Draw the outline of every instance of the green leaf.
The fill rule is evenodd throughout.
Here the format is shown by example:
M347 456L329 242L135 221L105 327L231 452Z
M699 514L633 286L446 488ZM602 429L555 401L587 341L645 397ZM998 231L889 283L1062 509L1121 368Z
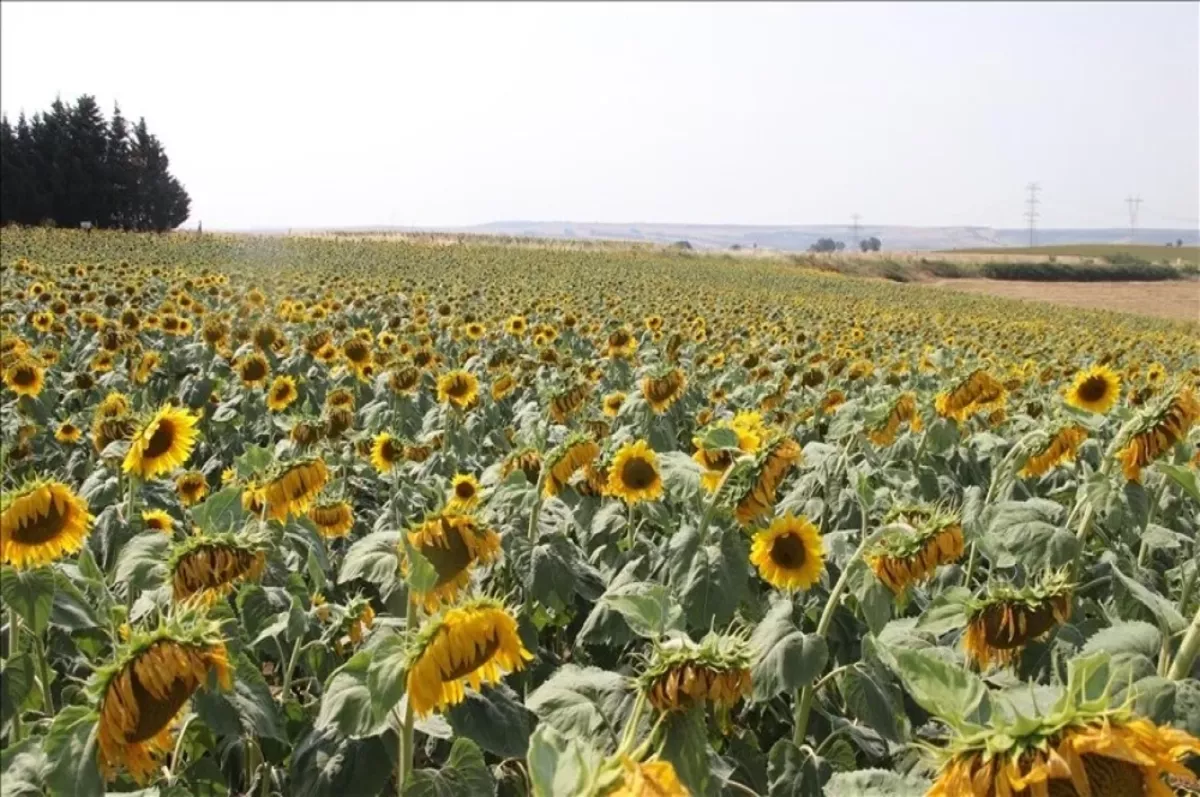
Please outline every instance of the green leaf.
M1140 621L1118 621L1109 627L1101 629L1091 636L1080 650L1081 654L1106 653L1112 654L1129 653L1140 654L1152 660L1159 655L1161 643L1161 633L1154 625Z
M954 587L938 595L921 614L916 623L916 629L937 636L966 626L965 606L971 595L970 591L962 587Z
M390 634L373 648L371 661L367 671L367 686L373 698L372 704L375 721L380 722L385 720L389 712L399 703L406 690L405 671L407 652L404 637L398 634Z
M863 586L859 591L858 598L860 607L866 620L871 634L877 635L891 619L894 601L894 596L890 589L873 577L868 575L863 580Z
M52 606L51 623L70 632L82 631L99 628L100 621L90 600L68 577L59 572L55 572L56 587Z
M202 531L223 532L240 526L248 516L241 503L242 487L232 486L216 492L191 510L194 522Z
M42 739L31 737L9 746L0 753L0 794L4 797L44 797L43 786L50 766L41 745Z
M878 733L884 738L898 744L904 742L903 706L895 703L887 690L872 677L871 673L860 665L843 673L839 681L840 691L852 716Z
M243 480L265 471L270 465L273 459L272 449L259 446L249 446L244 449L243 454L234 460L238 478Z
M495 783L479 747L468 739L459 738L454 741L448 759L441 769L419 769L412 772L405 782L404 797L491 797L495 790Z
M576 637L576 645L585 644L620 646L628 643L634 638L627 624L619 613L609 607L605 600L605 596L601 596L592 609ZM637 557L625 564L619 573L610 582L606 595L615 592L626 585L639 580L638 570L649 570L643 567L644 557ZM619 506L617 503L609 506Z
M793 604L788 598L778 599L752 633L750 644L756 655L751 668L754 702L768 701L783 693L789 693L813 682L825 666L828 656L826 643L820 635L804 635L793 622Z
M676 500L683 502L692 501L700 492L700 484L701 468L691 457L681 451L665 451L657 454L663 475L664 484L669 495Z
M602 754L582 739L575 739L560 733L548 724L542 724L536 729L530 739L528 755L526 759L534 797L555 797L588 794L602 760Z
M1163 462L1159 462L1154 466L1181 487L1184 492L1200 505L1200 479L1197 475L1196 471L1185 466L1174 465Z
M33 694L35 663L30 653L17 653L3 662L3 668L0 672L0 725L7 726L13 715L22 710L29 697Z
M26 626L34 635L39 636L45 631L51 615L55 590L55 581L52 569L45 567L30 570L18 571L11 567L5 566L0 571L0 594L6 607L18 614Z
M1179 726L1194 736L1200 737L1200 681L1193 679L1183 679L1175 682L1174 717Z
M366 797L380 794L394 773L388 746L383 742L384 737L376 736L359 740L338 736L334 728L314 728L296 747L291 756L289 772L290 797Z
M807 748L801 749L788 739L781 739L772 746L768 756L768 797L821 797L823 783L829 779L831 773L828 764Z
M589 739L599 744L603 738L605 751L615 749L636 694L636 686L632 680L620 674L595 668L566 664L557 670L527 697L526 706L537 715L542 724L549 724L562 733L570 736Z
M485 751L504 758L523 758L527 752L534 719L530 712L520 703L512 689L502 683L491 687L484 687L481 691L467 690L463 701L449 709L445 716L455 733L474 741Z
M83 706L69 706L62 709L55 717L44 740L44 748L50 768L46 781L50 794L59 797L102 797L105 793L104 784L97 765L97 716L93 710Z
M959 666L952 665L931 651L891 646L888 651L897 666L897 673L913 700L930 713L957 727L967 722L979 723L991 714L990 703L984 683L978 676Z
M686 528L673 536L668 544L669 582L683 604L689 630L706 630L714 626L722 626L732 619L742 598L748 590L747 566L748 548L743 534L733 529L722 534L717 544L702 543L698 529Z
M113 582L117 591L130 590L135 594L155 588L167 579L167 559L171 541L168 536L158 531L150 531L135 536L122 547L118 556L113 576Z
M408 565L408 570L406 581L410 589L416 592L428 592L436 586L438 578L437 570L431 561L409 542L407 535L401 535L401 539Z
M738 435L733 429L726 427L712 426L703 434L701 447L710 450L740 450Z
M634 582L618 588L604 595L601 601L608 607L620 613L632 631L640 636L651 639L661 638L668 630L681 628L682 608L665 586L651 582Z
M317 729L334 728L343 735L353 738L361 738L378 734L386 727L386 723L377 721L375 717L372 694L368 682L368 670L371 659L371 652L361 650L331 675L325 686L315 724Z
M1020 565L1030 572L1040 572L1048 568L1061 567L1073 561L1079 543L1075 536L1062 526L1064 512L1062 505L1043 499L1033 499L1022 502L1006 501L993 506L986 532L981 542L994 561L995 567L1006 568Z
M870 769L853 772L834 774L825 786L824 793L825 797L923 797L932 785L930 781L911 775L903 775L884 770Z
M670 713L663 725L663 739L660 756L672 764L682 784L693 794L706 795L713 791L715 786L709 761L706 715L702 705L697 704L682 712Z
M343 585L356 579L360 579L376 585L386 597L397 587L400 562L398 548L401 536L400 532L390 531L381 531L368 534L351 545L347 551L338 574L338 583Z
M1130 596L1147 608L1159 623L1160 628L1171 634L1178 633L1186 627L1187 621L1175 606L1173 602L1158 594L1122 572L1116 556L1109 550L1102 555L1101 561L1109 563L1111 573L1115 576Z

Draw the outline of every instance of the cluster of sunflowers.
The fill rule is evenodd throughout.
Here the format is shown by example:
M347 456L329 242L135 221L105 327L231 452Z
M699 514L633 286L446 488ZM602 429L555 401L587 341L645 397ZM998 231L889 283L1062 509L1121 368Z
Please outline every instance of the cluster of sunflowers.
M0 232L0 487L0 556L5 604L3 777L42 793L102 793L135 785L193 793L646 795L800 793L920 784L932 795L1157 795L1195 788L1200 741L1199 327L857 281L769 259L729 259L666 251L118 233L36 230ZM1095 653L1110 653L1111 689L1080 688L1068 674ZM1055 707L1033 720L998 706L1024 688ZM976 711L967 721L954 705L970 696Z

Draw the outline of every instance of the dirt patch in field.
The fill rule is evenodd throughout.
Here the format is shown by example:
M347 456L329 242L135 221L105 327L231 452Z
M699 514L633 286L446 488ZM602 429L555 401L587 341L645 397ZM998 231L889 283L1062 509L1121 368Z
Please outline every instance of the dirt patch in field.
M942 279L928 283L953 290L1019 299L1057 303L1091 309L1104 309L1195 322L1200 321L1200 281L1186 280L1151 282L1049 282L978 279Z

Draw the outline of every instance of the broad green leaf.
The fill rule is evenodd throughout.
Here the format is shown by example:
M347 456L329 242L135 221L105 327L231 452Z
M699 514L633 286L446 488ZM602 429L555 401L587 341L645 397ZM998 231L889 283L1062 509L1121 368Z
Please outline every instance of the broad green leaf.
M134 537L123 546L118 556L113 576L113 583L117 591L131 590L136 594L156 587L167 579L167 560L171 541L168 536L158 531L148 531Z
M1160 627L1171 634L1180 633L1187 625L1187 621L1179 611L1173 602L1158 594L1121 571L1119 562L1110 550L1102 555L1101 560L1110 564L1110 571L1132 598L1147 608L1158 622Z
M681 629L682 608L665 586L652 582L633 582L606 593L601 600L606 606L620 613L632 631L640 636L651 639L661 638L668 630Z
M542 724L549 724L562 733L570 736L588 739L608 750L615 749L634 700L637 688L631 679L620 674L595 668L566 664L557 670L526 698L526 706L537 715Z
M693 794L704 795L713 792L715 786L709 761L709 749L705 709L702 704L694 704L687 711L670 713L663 724L663 738L660 755L672 764L682 784Z
M43 797L45 780L50 766L39 739L31 736L16 744L7 746L0 755L0 797Z
M756 627L749 642L756 655L751 667L754 702L764 702L784 693L790 693L812 682L823 671L828 655L826 643L821 636L803 634L792 621L793 605L789 599L778 599L766 616Z
M724 531L715 541L702 542L697 529L686 528L673 536L668 544L668 565L670 584L683 605L688 628L699 631L726 624L732 619L742 598L748 590L748 546L742 533L735 530ZM715 530L710 529L710 540Z
M1111 655L1122 653L1135 653L1150 658L1157 658L1161 644L1161 633L1154 625L1140 621L1120 621L1110 626L1099 630L1088 639L1080 652L1085 655L1104 652Z
M495 790L495 782L479 747L468 739L460 738L454 741L448 759L440 769L419 769L412 772L405 783L404 797L491 797Z
M51 617L55 591L54 571L48 567L19 571L5 565L0 571L0 594L6 607L19 615L25 626L35 635L40 636L45 630Z
M950 664L933 652L893 646L888 651L898 667L897 673L913 700L930 713L953 725L960 726L966 722L980 723L991 713L986 687L978 676L959 666Z
M768 756L768 797L821 797L824 783L829 779L831 772L828 763L821 759L809 748L801 749L788 739L781 739L772 746Z
M1031 499L1023 502L1005 501L991 508L990 517L985 534L980 542L993 558L997 567L1004 568L1020 565L1030 572L1040 572L1049 567L1060 567L1072 562L1079 545L1076 536L1062 526L1065 519L1064 507L1054 502L1041 499Z
M333 728L313 728L297 745L290 757L289 771L290 797L373 797L380 794L389 780L394 780L394 768L385 736L374 736L362 739L340 737Z
M621 616L606 603L605 596L601 597L592 608L576 638L576 644L587 644L619 646L628 643L633 637L628 625ZM606 594L610 594L627 585L639 580L639 571L647 571L649 567L643 567L644 557L637 557L627 563L609 584Z
M265 471L270 465L273 459L272 449L254 445L245 448L242 454L235 459L235 463L238 478L243 480Z
M401 535L401 541L404 548L408 569L406 580L410 589L416 592L428 592L436 586L438 578L438 572L433 562L410 543L406 535Z
M73 581L61 572L55 572L56 586L51 615L51 623L70 632L82 631L99 628L100 621L90 600Z
M231 486L214 493L191 510L193 520L200 529L207 532L223 532L235 529L241 526L247 516L241 502L242 487Z
M530 739L529 751L526 759L534 797L559 797L563 795L581 795L589 793L602 760L602 754L591 746L586 739L573 738L560 733L548 724L542 724L536 729Z
M732 429L727 427L712 426L703 434L701 446L708 450L739 450L739 440L736 432Z
M407 654L404 637L398 634L390 634L372 649L372 657L367 673L367 686L372 696L374 717L377 722L383 722L391 710L399 703L406 690L405 670Z
M7 726L14 714L22 710L27 701L34 692L35 663L30 653L18 653L5 660L0 675L0 725Z
M360 651L331 675L325 686L315 724L318 729L332 728L344 735L353 738L362 738L380 733L387 724L375 719L372 694L368 684L368 669L371 659L371 652Z
M340 568L337 581L344 585L356 579L360 579L376 585L386 595L394 590L398 582L400 568L399 545L401 536L399 532L390 531L372 532L353 543L347 551Z
M535 718L519 701L515 693L507 685L498 684L493 686L485 686L481 691L467 690L463 701L449 709L445 715L447 720L457 735L468 738L477 743L484 751L506 758L523 758L526 754Z
M963 628L966 623L965 605L970 596L970 591L961 587L954 587L938 595L921 614L915 626L918 630L938 636L949 631Z
M903 743L905 734L902 720L903 706L893 701L887 689L875 680L871 673L864 667L859 666L844 672L839 679L839 689L852 716L874 730L886 739L898 744Z
M1196 471L1185 466L1181 466L1160 462L1154 466L1181 487L1184 493L1192 498L1196 503L1200 505L1200 479L1197 475Z
M44 747L49 767L46 784L52 797L101 797L105 794L104 784L97 765L97 716L93 710L82 706L67 706L56 715L45 738Z
M845 773L834 774L825 786L824 793L825 797L923 797L932 785L930 781L910 775L903 775L884 770L872 769Z

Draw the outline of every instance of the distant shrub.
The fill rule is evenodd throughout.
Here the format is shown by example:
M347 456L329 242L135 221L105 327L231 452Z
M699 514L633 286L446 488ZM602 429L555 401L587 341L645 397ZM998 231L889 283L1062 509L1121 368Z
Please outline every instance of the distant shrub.
M1149 263L1138 258L1132 258L1136 263L1116 265L1054 263L1050 262L1034 263L986 263L981 266L981 275L990 279L1040 281L1159 281L1176 279L1181 276L1180 270L1170 266Z
M962 264L949 261L931 261L926 258L921 258L921 265L924 272L937 278L952 279L964 278L977 275L971 269Z

